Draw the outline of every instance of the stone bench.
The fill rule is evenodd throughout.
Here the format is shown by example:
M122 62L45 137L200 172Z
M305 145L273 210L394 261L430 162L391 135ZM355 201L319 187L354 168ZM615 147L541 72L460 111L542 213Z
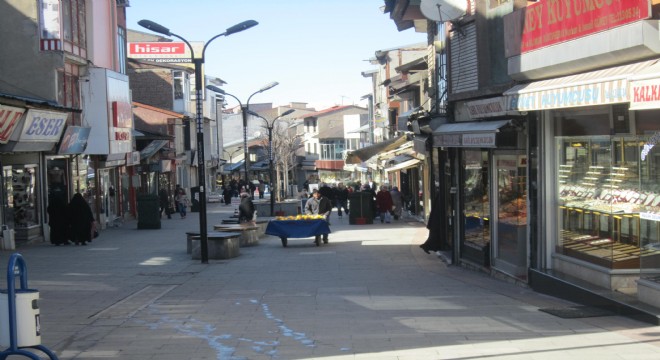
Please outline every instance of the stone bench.
M266 236L265 232L267 227L270 220L275 219L274 217L264 217L262 218L257 218L255 225L258 226L258 236L260 237L264 237Z
M259 232L258 234L259 227L253 223L241 223L239 224L226 224L214 225L214 231L221 232L235 232L241 234L240 239L240 246L243 247L258 245Z
M186 238L187 242L186 251L189 255L190 254L192 253L192 241L194 236L198 236L200 235L199 231L188 231L190 232L186 232Z
M208 259L227 259L236 257L240 255L240 241L241 233L233 232L207 232L207 250ZM201 247L200 234L191 237L192 257L193 260L201 260Z
M239 224L239 222L238 218L234 218L232 219L224 219L220 222L223 224Z

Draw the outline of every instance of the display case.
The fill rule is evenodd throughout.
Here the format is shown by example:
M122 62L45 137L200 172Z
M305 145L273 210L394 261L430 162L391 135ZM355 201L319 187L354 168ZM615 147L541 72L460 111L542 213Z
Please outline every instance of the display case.
M463 206L464 216L464 222L463 226L464 234L463 240L461 246L462 257L482 264L486 266L490 266L490 243L491 239L490 222L490 198L488 188L488 152L480 150L465 150L463 153L463 173L464 181L463 194L464 202Z
M658 242L658 222L652 224L641 218L642 213L660 213L660 192L657 175L650 171L647 161L640 158L644 137L593 136L589 137L556 137L557 161L558 219L559 235L556 251L565 255L577 258L605 267L615 269L638 269L642 261L653 268L660 268L660 249L648 245Z
M15 230L16 240L28 240L40 236L40 223L39 214L37 206L36 185L36 165L25 165L23 166L7 166L3 168L5 183L5 192L7 195L7 203L5 207L6 213L6 224Z

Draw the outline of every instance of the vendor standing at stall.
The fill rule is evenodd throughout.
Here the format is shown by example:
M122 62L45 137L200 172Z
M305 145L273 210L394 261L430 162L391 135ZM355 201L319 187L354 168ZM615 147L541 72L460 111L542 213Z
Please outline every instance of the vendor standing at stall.
M314 189L311 198L307 202L305 206L306 214L311 215L323 215L329 226L329 216L332 210L332 205L331 201L320 193L317 189ZM323 242L327 244L329 240L328 239L328 234L323 234ZM321 235L316 235L317 244Z

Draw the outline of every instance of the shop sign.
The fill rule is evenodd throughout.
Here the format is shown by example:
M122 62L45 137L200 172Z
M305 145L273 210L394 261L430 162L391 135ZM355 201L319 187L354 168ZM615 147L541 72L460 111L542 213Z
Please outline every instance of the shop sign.
M49 142L56 143L60 138L64 129L68 115L68 113L30 109L27 114L20 137L20 142Z
M60 143L58 154L79 154L83 153L87 145L87 142L91 128L87 127L72 126L68 126Z
M186 43L182 42L128 42L128 57L131 58L164 63L191 63L191 53ZM191 43L196 55L201 56L203 49L204 42L191 42Z
M508 105L510 110L527 111L586 106L602 105L628 102L627 83L623 78L618 80L608 81L585 85L580 85L516 94L509 96Z
M519 11L524 11L524 23L522 32L521 51L523 53L551 45L579 38L626 24L649 18L651 14L651 2L647 0L620 0L616 1L608 0L587 1L583 0L547 0L534 3Z
M496 133L478 133L476 134L462 134L462 147L495 147L495 143Z
M504 97L495 97L497 98L486 99L466 102L466 106L468 110L469 116L472 119L481 119L489 117L501 116L506 115L505 102Z
M660 221L660 214L655 213L641 212L640 214L640 218L642 219L654 221Z
M461 134L434 134L433 143L435 147L457 147L461 146Z
M655 79L632 81L631 84L631 89L630 110L659 109L660 107L660 79Z
M26 109L22 108L13 107L2 105L0 105L0 144L6 144L9 140L20 119L23 115Z
M128 166L132 166L136 165L140 163L140 152L138 151L134 151L126 154L126 165Z
M655 132L644 145L640 156L642 161L644 161L648 155L652 148L660 142L660 132Z

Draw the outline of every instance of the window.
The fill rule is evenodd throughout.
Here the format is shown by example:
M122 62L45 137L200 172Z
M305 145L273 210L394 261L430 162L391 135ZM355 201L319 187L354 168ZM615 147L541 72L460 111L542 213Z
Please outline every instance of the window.
M123 27L118 27L117 37L118 63L118 69L121 74L126 74L126 31Z
M82 57L86 57L86 19L85 0L62 0L62 20L63 28L64 50Z
M65 63L64 71L58 71L58 103L66 107L81 109L80 98L80 89L79 76L80 68L73 64ZM81 125L80 113L72 113L72 125Z

